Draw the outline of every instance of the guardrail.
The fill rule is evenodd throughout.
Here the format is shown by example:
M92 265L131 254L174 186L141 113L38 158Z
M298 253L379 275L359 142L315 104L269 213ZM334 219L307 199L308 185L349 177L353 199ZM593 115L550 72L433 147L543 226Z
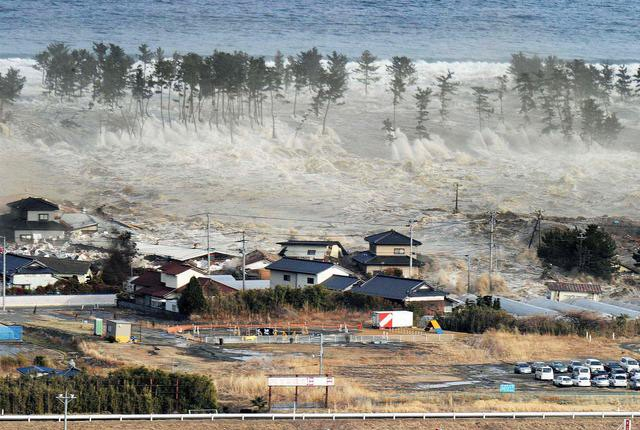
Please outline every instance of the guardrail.
M340 334L323 335L323 342L328 344L333 343L378 343L396 342L419 343L439 343L449 341L453 339L453 335L445 334L401 335L386 334L382 335L362 335ZM320 344L320 337L311 335L271 336L252 335L246 336L235 336L221 335L219 336L202 336L194 338L207 343L220 343L221 339L223 344L287 344L291 343L300 344Z
M196 420L343 420L377 420L381 419L390 420L413 419L534 419L561 418L569 419L590 418L631 418L640 417L640 411L631 412L609 411L602 412L467 412L417 413L293 413L215 414L129 414L125 415L117 414L80 414L68 415L68 421L129 421L133 420L142 421L150 421L171 420L175 421ZM37 421L64 421L64 415L0 415L0 421L26 422Z

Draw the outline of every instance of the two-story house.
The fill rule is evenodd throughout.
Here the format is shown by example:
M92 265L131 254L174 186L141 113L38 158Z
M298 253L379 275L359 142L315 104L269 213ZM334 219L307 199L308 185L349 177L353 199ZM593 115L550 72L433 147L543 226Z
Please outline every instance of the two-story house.
M325 261L338 261L344 256L349 254L339 241L329 240L289 240L287 241L278 243L282 248L278 255L284 257Z
M14 233L14 238L15 242L19 243L43 240L51 240L63 238L68 228L59 222L60 214L60 209L58 205L41 198L29 197L24 199L8 203L11 210L12 222L10 226Z
M410 277L416 274L419 267L424 264L415 258L415 248L421 245L422 243L405 235L393 230L383 232L368 236L364 238L369 244L369 250L356 253L351 257L360 270L370 275L382 273L387 273L391 274L396 273L400 274L404 277ZM412 266L415 272L410 274Z
M348 276L352 274L348 270L330 262L326 262L303 259L283 258L265 267L271 272L270 279L270 285L272 288L279 285L302 288L302 287L320 284L334 275Z

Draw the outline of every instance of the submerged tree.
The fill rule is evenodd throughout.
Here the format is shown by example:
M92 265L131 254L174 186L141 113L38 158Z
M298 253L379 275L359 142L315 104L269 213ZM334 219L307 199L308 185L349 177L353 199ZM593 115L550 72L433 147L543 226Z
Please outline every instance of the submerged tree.
M520 100L520 108L519 112L523 115L526 123L530 123L530 112L537 107L534 99L535 89L535 84L529 73L520 73L516 79L516 86L515 88L518 93Z
M475 105L475 109L478 116L479 124L479 128L482 129L485 120L495 111L489 102L489 98L490 90L484 87L476 86L471 88L474 93Z
M616 74L616 78L615 86L616 90L622 99L624 100L630 96L631 96L632 92L631 93L632 77L628 73L626 65L623 65L618 68L618 72Z
M606 111L610 104L610 100L614 87L614 81L615 69L610 66L611 65L604 63L600 71L599 81L600 87L600 96Z
M4 76L0 72L0 121L3 120L4 114L4 108L5 104L13 103L20 94L26 81L26 78L22 76L18 70L12 67L10 67L7 71Z
M452 71L448 70L446 74L440 75L436 77L437 85L439 92L438 96L440 103L440 109L439 111L441 120L443 123L447 121L449 113L449 102L451 101L451 97L456 93L457 89L460 85L460 82L454 81L454 74Z
M318 93L321 103L325 105L325 111L322 124L322 134L326 133L326 122L330 105L335 104L343 97L347 87L347 80L348 76L346 66L348 61L346 56L333 51L333 53L327 57L327 70L323 73L322 84Z
M396 140L395 129L392 122L389 118L387 118L383 121L383 125L382 129L385 133L385 141L390 145Z
M582 121L582 137L591 141L598 136L602 127L605 117L604 113L593 98L587 98L581 105L580 110Z
M405 56L394 56L390 65L386 67L387 72L391 77L389 89L393 96L392 104L393 106L393 128L395 131L396 125L396 114L397 106L403 98L407 85L413 83L416 70L412 60Z
M357 60L358 66L355 71L356 75L356 80L364 85L365 92L365 96L368 95L368 87L373 83L377 82L380 78L377 74L379 67L374 63L377 61L377 57L373 55L366 49Z
M498 97L499 105L499 111L500 121L504 123L504 119L503 100L508 90L507 84L508 82L508 76L505 74L497 77L496 78L498 85L496 92Z
M432 89L428 88L423 89L418 87L414 96L416 102L417 116L417 123L416 128L417 134L419 138L430 138L430 135L426 127L426 124L429 118L429 113L428 108L431 101Z

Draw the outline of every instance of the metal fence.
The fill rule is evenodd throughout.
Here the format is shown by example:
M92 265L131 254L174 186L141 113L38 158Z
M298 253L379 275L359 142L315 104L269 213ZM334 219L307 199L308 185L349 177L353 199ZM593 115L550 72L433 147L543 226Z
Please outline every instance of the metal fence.
M453 339L453 335L445 334L404 335L398 334L365 335L351 334L328 334L323 336L323 343L386 343L393 342L416 343L439 343L449 341ZM267 336L254 335L246 336L231 336L223 335L217 336L214 335L210 336L201 336L196 338L206 343L227 344L320 344L320 337L315 335Z
M7 308L27 308L36 306L41 307L72 307L93 306L97 305L102 306L115 306L116 302L116 294L89 294L81 295L35 295L13 296L6 296L5 303Z
M242 414L137 414L76 414L67 416L69 421L116 421L143 420L152 421L171 420L175 421L196 420L324 420L368 420L437 419L540 419L554 418L559 419L600 418L633 418L640 417L640 411L629 412L611 411L601 412L484 412L398 413L264 413ZM56 415L0 415L0 421L26 422L37 421L63 421L64 415L58 414Z

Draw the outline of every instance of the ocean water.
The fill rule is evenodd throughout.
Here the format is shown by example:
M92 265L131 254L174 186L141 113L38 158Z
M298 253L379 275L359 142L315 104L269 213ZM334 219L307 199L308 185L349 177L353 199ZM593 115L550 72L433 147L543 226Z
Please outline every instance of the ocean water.
M121 44L130 52L143 41L153 47L161 46L167 51L194 51L205 54L217 49L242 50L255 55L272 55L278 48L288 54L317 45L324 53L334 49L353 57L366 48L383 58L401 54L428 61L503 61L516 51L597 61L632 62L640 60L640 28L637 24L640 13L640 1L564 0L382 0L272 0L268 1L218 0L0 0L0 57L30 57L53 40L63 41L77 47L87 47L94 41L107 41Z

